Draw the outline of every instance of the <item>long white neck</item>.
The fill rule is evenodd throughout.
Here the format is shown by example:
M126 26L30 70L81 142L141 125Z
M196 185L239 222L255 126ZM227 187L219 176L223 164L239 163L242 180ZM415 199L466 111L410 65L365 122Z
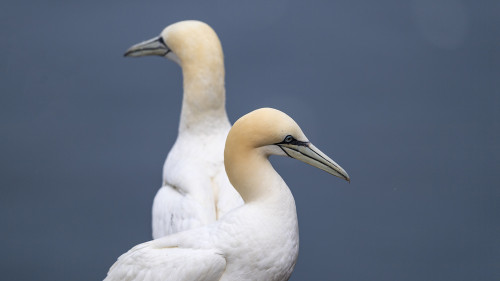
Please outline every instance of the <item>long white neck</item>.
M270 162L267 155L258 149L241 146L226 145L225 162L226 170L229 180L240 194L246 204L251 203L278 204L284 203L288 205L292 208L291 212L295 213L295 205L293 197L288 187L279 174L275 171Z
M245 225L242 229L252 229L252 239L246 243L248 248L244 250L249 254L248 264L252 264L252 254L254 250L272 261L271 268L266 274L248 277L248 280L287 280L292 272L298 256L299 240L299 233L295 202L289 189L283 180L273 168L266 155L242 150L233 150L228 153L226 143L225 163L228 176L232 184L240 194L245 202L244 206L238 210L247 214L244 221Z
M182 64L183 76L183 86L184 90L182 108L179 129L180 134L186 131L199 133L210 132L213 127L218 128L221 126L230 127L225 108L225 92L224 77L225 73L224 68L223 57L217 58L207 58L194 61L189 61Z

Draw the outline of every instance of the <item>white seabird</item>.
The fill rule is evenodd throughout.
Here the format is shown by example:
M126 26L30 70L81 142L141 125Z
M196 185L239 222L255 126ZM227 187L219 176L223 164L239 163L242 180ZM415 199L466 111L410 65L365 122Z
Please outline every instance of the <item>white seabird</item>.
M158 37L135 45L128 49L124 56L133 57L155 55L168 58L178 63L182 67L184 92L177 140L168 155L163 168L163 185L156 194L152 210L152 226L154 239L177 232L198 227L214 222L229 211L243 204L242 199L230 184L224 171L223 152L225 140L230 127L225 108L224 64L222 48L218 37L211 27L200 21L182 21L166 27Z
M294 120L282 112L274 109L264 108L252 112L239 119L233 126L227 137L224 154L225 167L230 181L243 198L245 204L231 211L219 220L207 226L178 233L138 245L120 257L110 269L106 281L166 280L170 281L187 280L222 280L226 281L243 280L288 280L296 263L299 245L298 226L294 199L287 185L274 169L268 159L270 155L288 156L305 162L346 180L350 180L348 174L335 162L310 143Z

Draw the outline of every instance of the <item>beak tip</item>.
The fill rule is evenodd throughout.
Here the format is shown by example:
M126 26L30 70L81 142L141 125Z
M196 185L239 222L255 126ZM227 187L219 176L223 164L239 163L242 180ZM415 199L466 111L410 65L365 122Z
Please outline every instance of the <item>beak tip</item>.
M132 52L131 50L127 50L123 55L125 57L129 57Z

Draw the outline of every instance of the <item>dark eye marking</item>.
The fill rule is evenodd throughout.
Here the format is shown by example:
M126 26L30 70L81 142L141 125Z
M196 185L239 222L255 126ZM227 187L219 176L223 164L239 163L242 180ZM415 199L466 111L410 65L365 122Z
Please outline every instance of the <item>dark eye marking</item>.
M161 56L165 56L170 52L171 52L170 48L167 46L163 38L163 36L159 35L161 36L159 36L157 41L165 47L165 53Z
M166 44L163 38L164 37L160 35L158 41L162 44L166 46Z
M309 143L307 142L297 141L299 140L295 139L292 135L288 135L280 142L275 144L278 145L287 144L299 146L308 146Z

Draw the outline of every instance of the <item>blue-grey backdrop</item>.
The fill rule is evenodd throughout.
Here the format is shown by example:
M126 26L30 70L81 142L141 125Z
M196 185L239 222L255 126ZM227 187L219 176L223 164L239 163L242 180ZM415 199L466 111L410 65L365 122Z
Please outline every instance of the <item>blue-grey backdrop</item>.
M0 3L0 148L0 209L0 269L3 280L101 280L117 257L134 245L151 239L150 210L154 194L160 186L163 162L176 137L182 90L180 67L159 57L135 59L122 58L123 52L132 44L157 35L167 25L183 19L198 19L209 23L219 35L225 52L228 114L232 122L253 109L270 105L291 115L315 144L341 164L353 178L350 184L300 162L275 157L272 161L292 189L297 202L301 239L300 257L291 280L500 280L500 191L497 171L500 166L500 3L496 1L434 0L394 1L286 1L23 1L5 0Z

